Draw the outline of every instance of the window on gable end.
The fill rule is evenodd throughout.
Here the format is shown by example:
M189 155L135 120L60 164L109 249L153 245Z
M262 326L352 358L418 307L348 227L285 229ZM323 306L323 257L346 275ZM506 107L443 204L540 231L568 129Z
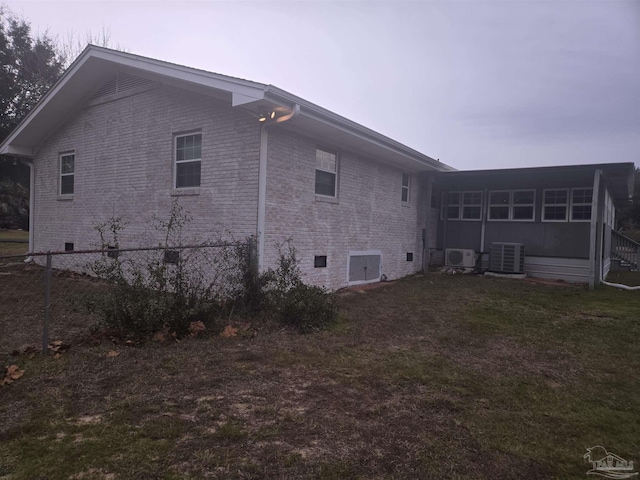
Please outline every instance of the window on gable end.
M179 135L175 137L175 145L174 162L175 168L174 172L175 184L175 188L187 188L200 187L201 181L201 163L202 133L193 134Z
M315 194L330 197L336 197L337 193L337 153L317 148L316 153L315 180Z

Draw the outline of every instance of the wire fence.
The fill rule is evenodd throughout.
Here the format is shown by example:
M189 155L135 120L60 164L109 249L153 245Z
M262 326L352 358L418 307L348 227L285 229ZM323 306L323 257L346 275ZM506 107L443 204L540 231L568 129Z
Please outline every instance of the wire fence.
M91 307L105 295L113 292L115 281L140 282L149 287L169 291L176 286L167 283L166 279L178 277L185 281L193 282L222 298L236 288L244 267L254 260L254 243L246 242L166 247L152 247L36 253L14 256L0 256L0 354L40 350L44 355L53 348L51 344L56 341L72 342L77 338L86 337L92 327L100 321Z

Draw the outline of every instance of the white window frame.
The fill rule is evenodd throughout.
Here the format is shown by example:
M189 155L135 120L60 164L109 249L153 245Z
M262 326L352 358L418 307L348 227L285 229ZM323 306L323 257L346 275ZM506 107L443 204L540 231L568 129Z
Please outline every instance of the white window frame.
M517 189L515 190L493 190L489 191L487 220L494 222L534 222L536 217L536 210L535 206L536 198L536 189ZM533 192L533 199L532 203L520 204L515 204L515 195L520 192ZM515 218L515 210L519 207L532 207L532 218L522 219ZM493 193L508 193L508 204L498 203L491 203L491 197ZM508 218L493 218L491 215L493 207L507 208L508 214Z
M315 164L314 175L314 192L317 197L329 199L337 199L338 187L339 154L338 154L337 150L319 146L316 146L316 156L314 159ZM316 192L316 179L317 171L333 174L335 179L334 184L334 190L333 195L328 195ZM327 153L331 154L335 156L335 171L319 168L317 164L317 150Z
M543 189L542 207L541 222L565 222L568 220L570 207L570 189L566 188L549 188L549 189ZM566 194L566 203L562 204L550 203L546 203L546 193L549 191L564 191ZM565 206L565 215L564 219L545 219L546 207L556 207L559 206Z
M574 222L590 222L593 215L593 187L577 187L575 188L571 188L570 197L570 206L569 221ZM589 219L573 219L574 213L574 206L591 206L591 214ZM579 203L574 201L573 194L577 190L590 190L592 199L591 202L584 203L584 202Z
M173 145L173 189L177 191L199 189L202 183L202 141L203 137L201 131L192 131L178 134L174 134ZM178 143L178 138L188 137L200 135L200 143L201 153L199 158L180 160L177 159ZM177 170L178 164L187 163L196 163L197 161L200 165L200 181L198 185L190 186L182 186L178 187L178 177Z
M493 190L488 192L488 208L487 219L488 221L503 222L507 222L511 220L511 214L512 196L511 191L507 190ZM491 198L493 193L508 193L508 204L496 203L491 203ZM506 219L502 218L492 218L491 213L492 207L501 207L507 209L508 215Z
M59 195L67 197L73 196L75 192L75 151L67 151L59 154L59 171L60 175L59 186ZM62 193L62 177L71 177L73 180L72 192ZM71 172L63 173L62 161L66 157L73 157L73 171Z
M441 220L460 220L462 207L462 191L446 191L442 193L441 210ZM458 215L455 217L448 217L448 210L449 206L458 207ZM458 203L449 205L449 195L458 193Z
M402 183L401 196L401 200L403 204L409 204L410 202L410 192L411 178L411 174L403 172L402 175ZM406 199L403 198L405 194L406 191ZM405 177L407 182L405 186Z
M518 189L511 191L510 206L510 221L519 222L534 222L536 217L536 189ZM521 192L533 192L533 198L532 203L520 204L515 204L515 194ZM532 217L525 219L516 219L514 212L517 207L532 207Z
M460 195L460 210L459 215L461 221L481 221L483 212L483 191L479 190L472 190L468 191L462 191ZM465 207L476 207L480 209L479 217L469 218L465 218ZM465 204L465 194L480 194L480 202L477 204L474 203L470 204Z

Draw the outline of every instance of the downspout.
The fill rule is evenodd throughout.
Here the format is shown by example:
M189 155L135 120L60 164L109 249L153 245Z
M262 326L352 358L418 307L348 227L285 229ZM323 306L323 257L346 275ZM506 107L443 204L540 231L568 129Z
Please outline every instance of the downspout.
M426 182L427 182L425 195L426 199L424 206L425 210L425 218L424 227L422 230L422 269L424 274L428 273L429 269L431 245L430 241L431 231L433 227L432 224L431 213L431 200L433 193L433 179L431 175L428 175Z
M596 283L600 281L599 269L596 269L596 265L598 232L598 220L599 198L601 170L597 169L595 172L594 177L592 200L592 212L590 224L590 239L589 262L589 289L594 290Z
M483 191L483 197L481 215L482 220L481 225L480 251L480 254L478 259L478 263L480 267L480 272L482 269L482 257L485 251L486 226L488 214L488 205L489 201L488 196L488 190L486 187Z
M28 253L33 253L34 249L34 219L35 183L35 167L33 161L24 159L20 160L29 167L30 173L29 198L29 246ZM29 263L33 261L33 257L29 256L25 260L26 263Z
M266 211L267 164L268 142L268 128L273 125L287 121L299 114L300 106L296 103L289 114L277 118L270 122L268 120L261 124L260 137L259 170L258 199L257 226L257 247L258 271L263 272L265 243Z

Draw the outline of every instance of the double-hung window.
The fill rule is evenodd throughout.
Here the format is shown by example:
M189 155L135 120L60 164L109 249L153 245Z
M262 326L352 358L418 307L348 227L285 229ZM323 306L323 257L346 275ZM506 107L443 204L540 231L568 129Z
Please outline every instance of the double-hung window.
M315 194L330 197L337 197L337 153L317 148L316 151L315 190Z
M533 221L535 212L535 190L515 190L513 191L491 191L489 194L489 205L488 220L493 221Z
M60 195L72 195L74 191L75 157L75 153L65 153L60 155Z
M512 192L512 202L511 219L515 221L533 221L535 212L535 190L517 190Z
M511 191L491 191L489 194L489 206L488 219L494 221L508 221L510 217L511 195Z
M470 191L468 192L462 192L462 220L481 220L482 212L482 191Z
M461 196L461 192L443 192L443 198L441 210L441 219L456 220L460 219Z
M545 221L566 221L567 219L568 202L569 198L567 189L549 189L544 190L542 220Z
M593 188L574 188L571 192L571 221L587 221L591 220L592 196Z
M401 200L404 204L409 202L410 184L410 175L406 173L402 173L402 183Z
M175 137L175 170L174 174L175 180L175 188L187 188L200 187L201 181L201 157L202 137L202 133L190 133L192 134L179 135Z
M463 192L447 192L443 193L443 199L441 207L441 218L449 220L481 220L482 216L482 191L465 191Z

